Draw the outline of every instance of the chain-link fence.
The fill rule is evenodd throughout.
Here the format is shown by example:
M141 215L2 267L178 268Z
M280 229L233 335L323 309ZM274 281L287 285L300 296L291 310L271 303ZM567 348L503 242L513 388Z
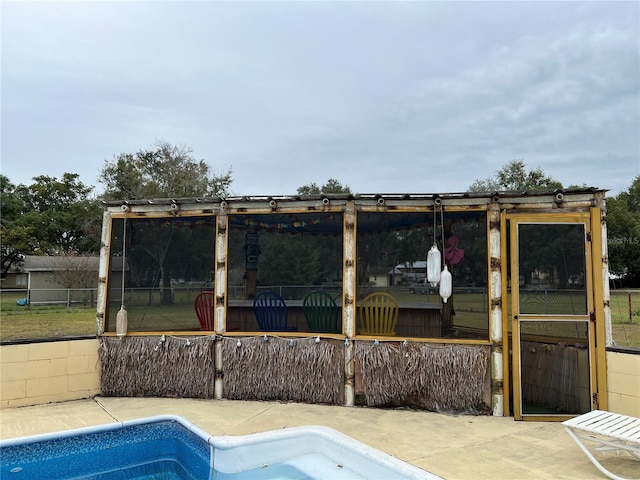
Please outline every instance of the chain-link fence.
M610 304L612 319L612 332L614 343L618 346L640 348L640 290L636 289L632 290L612 290L610 296Z
M15 299L16 305L28 308L39 306L64 305L67 309L73 306L92 307L96 307L97 297L97 288L88 288L72 289L3 289L1 292L3 297L13 299Z
M611 290L610 303L614 323L635 323L640 325L640 290Z
M88 289L1 289L0 330L1 341L27 338L47 338L71 335L93 335L96 331L97 288ZM611 290L610 301L613 340L617 346L640 348L640 289L623 290ZM171 306L163 305L163 299L167 301L162 289L125 289L125 301L128 308L161 306L163 314L170 317L169 308L183 309L186 315L191 315L193 308L193 300L199 292L213 286L171 286ZM257 290L272 289L277 291L288 298L300 298L314 287L308 286L286 286L270 287L262 286ZM244 288L240 286L228 286L228 296L230 300L244 298ZM120 304L121 290L114 289L111 299L113 304ZM341 292L339 285L326 288L329 292L339 296ZM407 288L406 299L415 298ZM460 304L460 318L464 318L463 305Z

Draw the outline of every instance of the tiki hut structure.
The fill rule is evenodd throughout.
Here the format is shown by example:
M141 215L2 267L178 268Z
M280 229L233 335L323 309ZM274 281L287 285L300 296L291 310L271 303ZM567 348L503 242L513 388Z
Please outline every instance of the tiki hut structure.
M561 419L606 406L605 345L611 344L604 189L575 188L562 191L416 194L349 194L161 199L110 202L105 205L100 263L97 326L100 342L102 395L191 397L209 399L272 400L349 406L406 407L458 413L513 415L518 419ZM203 320L193 302L207 291L209 320ZM361 301L373 293L377 303L365 310ZM383 307L382 298L391 298L391 307ZM268 291L269 302L257 302Z

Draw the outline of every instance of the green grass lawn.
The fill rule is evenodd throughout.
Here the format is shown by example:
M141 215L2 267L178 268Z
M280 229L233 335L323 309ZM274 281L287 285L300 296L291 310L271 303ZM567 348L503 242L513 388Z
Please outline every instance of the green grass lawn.
M2 293L0 300L0 340L4 341L28 339L58 338L62 337L96 335L96 305L75 305L68 310L65 305L49 305L17 306L16 301L25 295L20 293ZM144 307L128 306L130 330L184 330L199 329L191 304L185 300L168 307ZM640 290L631 294L631 319L630 314L628 293L624 291L612 291L610 304L612 313L613 337L618 346L630 346L640 348ZM456 294L454 301L456 316L455 324L464 327L477 327L486 328L488 316L485 297L481 294L471 293L469 294ZM402 301L426 301L426 296L422 294L407 294L405 298L398 298ZM431 295L429 301L434 302L438 301L438 297Z
M27 339L58 338L62 337L96 335L96 306L74 306L68 312L66 306L56 305L19 306L16 304L17 300L24 297L24 293L2 293L0 300L0 341Z
M629 293L624 291L611 291L610 305L612 316L612 332L615 343L619 346L628 346L640 348L640 291L635 291L629 295Z

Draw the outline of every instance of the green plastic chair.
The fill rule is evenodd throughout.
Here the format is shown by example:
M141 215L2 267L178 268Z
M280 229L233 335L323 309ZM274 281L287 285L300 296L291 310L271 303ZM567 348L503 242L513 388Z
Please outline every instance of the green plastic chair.
M305 296L303 300L303 312L309 328L309 332L320 333L342 333L341 312L333 298L327 293L323 291L313 291Z
M395 336L399 310L398 303L396 299L390 294L385 292L375 292L366 296L360 305L359 312L360 327L357 333L361 335L380 336Z

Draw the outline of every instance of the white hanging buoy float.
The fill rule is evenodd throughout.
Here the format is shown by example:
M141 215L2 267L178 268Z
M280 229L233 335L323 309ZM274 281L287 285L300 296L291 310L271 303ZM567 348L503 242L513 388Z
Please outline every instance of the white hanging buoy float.
M439 293L442 298L444 303L447 303L448 298L451 296L452 290L452 277L449 271L447 266L445 265L441 273L440 278L440 284Z
M116 318L116 333L118 337L122 337L127 335L128 327L128 314L126 310L124 305L121 305L121 309L118 312Z
M427 280L433 288L440 282L441 274L441 253L438 248L435 242L428 253L427 258Z

